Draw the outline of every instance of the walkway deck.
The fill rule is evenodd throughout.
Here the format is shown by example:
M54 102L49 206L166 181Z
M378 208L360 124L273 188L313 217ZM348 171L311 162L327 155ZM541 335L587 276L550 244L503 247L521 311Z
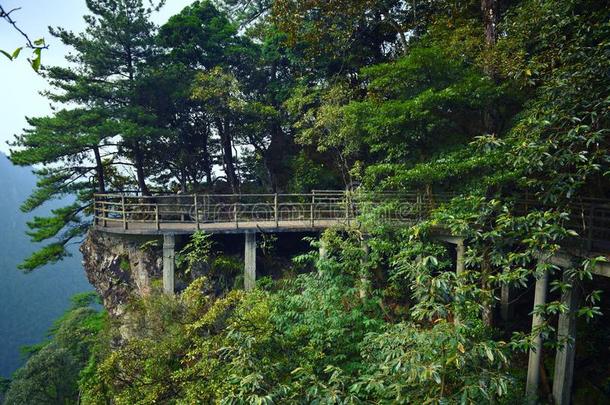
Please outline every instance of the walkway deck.
M124 229L123 224L116 222L110 222L103 226L98 223L95 229L100 229L106 232L118 234L137 235L160 235L169 233L179 235L187 235L199 230L214 234L223 233L241 233L260 230L271 232L318 232L328 228L348 225L346 220L317 220L312 227L311 221L301 221L281 220L276 225L275 221L251 221L234 223L232 222L200 223L198 228L193 223L187 222L166 222L160 223L158 229L156 224L147 222L129 223L128 228ZM355 221L350 221L351 224L355 224Z

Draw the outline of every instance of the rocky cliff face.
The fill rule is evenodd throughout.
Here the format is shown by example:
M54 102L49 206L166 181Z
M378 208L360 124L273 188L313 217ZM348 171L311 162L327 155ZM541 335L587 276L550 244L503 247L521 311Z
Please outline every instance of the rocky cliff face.
M138 296L142 297L150 293L152 280L160 278L162 274L162 255L159 247L138 238L128 239L123 237L118 238L108 234L90 230L80 249L83 255L83 264L88 279L103 299L103 305L111 316L117 318L125 313L125 305L131 297Z

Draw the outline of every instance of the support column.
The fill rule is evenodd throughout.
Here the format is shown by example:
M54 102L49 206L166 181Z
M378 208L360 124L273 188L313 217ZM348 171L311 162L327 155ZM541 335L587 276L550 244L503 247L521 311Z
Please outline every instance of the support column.
M542 338L538 333L534 340L532 348L529 353L529 358L526 385L526 395L528 403L535 403L537 398L540 373L542 350ZM541 305L546 304L546 299L548 284L548 271L546 271L536 281L535 287L534 310ZM532 331L537 330L544 320L541 316L534 314L532 318Z
M328 248L326 242L322 239L320 239L319 244L319 259L324 259L328 258Z
M163 237L163 289L165 293L170 294L174 294L175 280L175 235L171 234L165 234Z
M456 270L457 274L459 274L463 272L465 268L464 259L465 252L465 248L463 239L456 243Z
M553 397L555 405L569 405L571 397L574 367L576 328L576 315L578 300L578 290L574 280L564 273L564 282L572 285L572 288L566 291L562 295L562 302L568 309L567 313L561 313L558 322L558 330L557 334L561 344L556 353L553 383Z
M245 260L244 267L244 286L246 291L250 291L254 289L256 280L256 232L245 232L245 252L244 256Z
M502 284L501 289L501 303L500 301L501 309L501 316L503 321L506 322L513 318L514 310L514 305L511 304L511 295L512 289L510 285L506 284Z

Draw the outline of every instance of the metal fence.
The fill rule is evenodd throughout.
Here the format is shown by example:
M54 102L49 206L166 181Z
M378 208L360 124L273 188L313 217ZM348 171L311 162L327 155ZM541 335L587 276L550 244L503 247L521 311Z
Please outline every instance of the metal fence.
M322 190L316 190L307 194L189 194L141 196L134 193L106 194L94 194L94 219L97 226L106 228L154 230L172 229L195 230L217 226L227 228L236 228L248 226L281 227L326 227L335 224L348 224L363 218L381 222L416 223L428 217L433 210L458 195L450 193L427 194L410 192L378 192ZM610 204L608 200L583 198L564 208L571 213L567 226L579 233L578 239L585 242L589 249L600 243L610 244ZM525 198L517 202L516 212L521 214L548 206Z
M126 193L116 194L94 194L94 217L96 226L114 228L121 227L127 230L134 227L159 230L178 225L200 229L210 224L221 224L238 226L253 223L278 227L298 224L312 227L325 226L332 222L347 223L354 221L363 214L375 215L380 220L405 222L422 220L437 203L448 200L448 196L436 195L433 200L416 193L370 193L327 190L317 190L307 194L205 194L144 196Z

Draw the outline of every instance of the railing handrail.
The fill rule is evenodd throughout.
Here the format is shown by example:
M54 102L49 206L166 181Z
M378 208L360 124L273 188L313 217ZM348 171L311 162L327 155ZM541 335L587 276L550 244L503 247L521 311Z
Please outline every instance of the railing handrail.
M380 212L391 221L413 222L425 219L435 209L461 194L451 192L429 193L410 191L326 190L313 190L309 193L243 193L223 194L203 193L142 195L135 191L128 192L93 193L94 222L104 227L122 222L125 230L129 229L130 223L154 225L158 232L167 224L190 224L197 230L203 224L221 224L234 223L237 228L245 222L265 222L274 223L275 227L299 221L313 228L327 226L329 221L350 223L363 212ZM564 206L572 212L569 223L570 227L582 233L581 238L590 241L594 240L610 242L610 201L599 198L582 197ZM515 199L517 209L527 210L552 206L527 196Z

